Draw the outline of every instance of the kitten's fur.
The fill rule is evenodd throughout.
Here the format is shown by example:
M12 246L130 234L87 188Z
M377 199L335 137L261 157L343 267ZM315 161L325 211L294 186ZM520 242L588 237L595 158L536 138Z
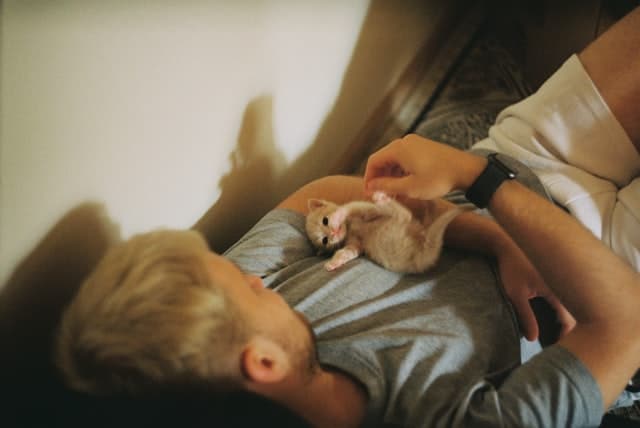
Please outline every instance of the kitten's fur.
M306 231L311 241L321 252L337 250L325 266L327 270L333 270L364 253L371 259L386 268L395 272L416 273L423 272L435 264L442 249L444 232L449 223L458 215L468 209L458 207L447 211L436 218L422 223L412 215L408 208L381 192L376 192L372 198L374 202L356 201L340 205L320 199L312 199L308 201L309 212L306 218Z

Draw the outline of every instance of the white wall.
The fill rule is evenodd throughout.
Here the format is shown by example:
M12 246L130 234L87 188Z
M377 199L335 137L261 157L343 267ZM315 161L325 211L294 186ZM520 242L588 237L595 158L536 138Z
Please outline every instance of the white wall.
M267 209L295 187L325 173L345 146L351 141L428 36L446 1L436 0L316 0L179 1L105 0L50 1L10 0L2 3L0 126L0 284L64 214L87 200L102 203L123 236L161 226L184 228L193 224L214 203L216 220L224 231L212 237L222 249Z

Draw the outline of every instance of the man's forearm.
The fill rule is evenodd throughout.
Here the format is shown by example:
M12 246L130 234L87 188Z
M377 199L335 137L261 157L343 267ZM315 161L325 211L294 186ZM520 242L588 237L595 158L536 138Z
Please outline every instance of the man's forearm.
M445 245L450 247L468 250L480 253L489 256L496 256L503 251L507 251L515 245L513 241L500 225L490 218L471 212L465 212L456 217L450 224L445 233Z
M578 321L577 327L560 342L577 356L589 369L600 385L605 405L611 403L640 364L640 340L636 338L640 323L640 276L569 215L513 180L503 184L493 196L489 208L496 219L524 251L537 268L547 283Z
M612 111L629 136L639 153L640 151L640 122L638 118L638 106L640 102L640 57L638 53L640 49L640 6L623 18L592 43L579 55L580 59L591 78Z
M586 229L566 213L516 182L506 182L496 193L490 203L490 209L494 216L532 260L548 283L576 317L579 322L591 322L606 318L607 307L613 308L620 303L619 298L625 295L629 297L640 290L638 283L639 277L632 269L598 240Z

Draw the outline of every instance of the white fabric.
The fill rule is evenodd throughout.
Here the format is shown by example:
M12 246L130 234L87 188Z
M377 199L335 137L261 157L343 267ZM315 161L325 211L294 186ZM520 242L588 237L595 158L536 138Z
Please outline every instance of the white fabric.
M488 138L477 143L473 148L480 148L501 152L516 158L531 168L538 176L556 202L564 207L616 253L628 261L636 270L640 271L640 173L640 156L622 127L602 98L577 57L573 55L535 94L501 112L490 130Z

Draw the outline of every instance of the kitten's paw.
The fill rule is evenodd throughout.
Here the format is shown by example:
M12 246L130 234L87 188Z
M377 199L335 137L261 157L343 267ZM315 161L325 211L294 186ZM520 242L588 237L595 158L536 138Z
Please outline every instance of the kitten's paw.
M325 268L330 271L334 270L345 264L350 261L358 257L359 253L358 249L353 247L348 246L338 250L333 256L330 260L325 263Z
M347 210L341 207L335 210L329 217L329 227L333 230L339 230L346 220L348 214Z
M334 260L332 259L327 262L326 262L324 266L327 271L332 271L338 268L344 264L344 262L338 260Z
M377 191L373 193L372 197L372 201L375 203L383 203L388 202L392 198L384 192L380 191Z

